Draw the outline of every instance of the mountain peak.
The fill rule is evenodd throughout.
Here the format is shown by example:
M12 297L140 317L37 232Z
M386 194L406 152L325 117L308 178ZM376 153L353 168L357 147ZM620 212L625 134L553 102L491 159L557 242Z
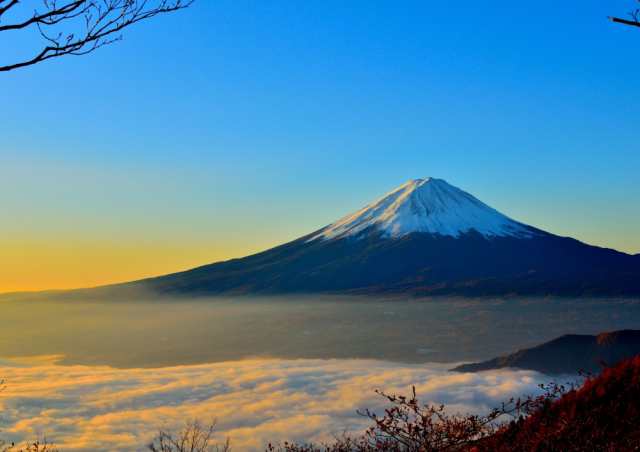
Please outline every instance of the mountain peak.
M429 177L410 180L372 203L326 227L309 240L342 238L349 236L359 236L366 230L374 229L380 231L386 238L396 238L415 232L428 233L437 235L458 237L473 230L486 237L503 236L528 237L532 235L532 229L511 219L485 204L465 191L453 186L441 179Z
M447 182L441 179L430 177L426 177L424 178L417 178L409 180L398 188L407 187L411 187L415 189L419 188L427 184L433 183L434 184L448 184Z

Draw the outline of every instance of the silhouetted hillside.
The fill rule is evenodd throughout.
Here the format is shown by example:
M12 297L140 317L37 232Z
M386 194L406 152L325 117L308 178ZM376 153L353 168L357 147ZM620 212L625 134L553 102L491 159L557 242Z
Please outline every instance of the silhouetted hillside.
M576 373L580 371L591 372L597 372L605 365L614 365L624 359L640 354L640 330L623 330L603 333L596 336L588 335L565 335L551 341L532 348L520 350L512 354L477 363L465 364L457 367L452 370L463 372L474 372L502 368L516 368L533 370L549 374Z

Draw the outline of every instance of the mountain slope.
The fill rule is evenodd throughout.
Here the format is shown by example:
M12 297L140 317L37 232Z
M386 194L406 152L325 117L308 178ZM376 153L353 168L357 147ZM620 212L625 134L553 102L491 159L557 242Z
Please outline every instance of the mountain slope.
M359 211L302 238L248 257L208 265L183 272L129 284L159 293L191 295L302 293L330 292L349 293L404 293L418 295L452 294L471 295L523 294L592 295L619 295L640 294L640 258L615 251L591 246L572 239L556 236L510 219L465 192L437 179L417 179L407 183Z
M465 364L451 370L463 372L475 372L503 368L518 368L537 371L549 374L576 373L580 371L593 372L599 371L603 364L611 366L616 364L624 359L640 354L640 330L622 330L613 332L602 333L596 336L590 335L566 335L532 348L520 350L512 354L477 363Z

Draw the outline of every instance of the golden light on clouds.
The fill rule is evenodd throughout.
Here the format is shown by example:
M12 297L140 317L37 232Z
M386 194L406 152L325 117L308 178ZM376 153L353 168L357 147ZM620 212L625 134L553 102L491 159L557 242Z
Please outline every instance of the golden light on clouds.
M357 432L366 427L369 422L356 414L356 410L367 407L379 410L385 406L373 392L375 388L406 393L413 383L424 402L447 403L452 410L463 412L486 411L510 396L536 392L536 384L547 380L541 374L525 371L500 371L476 374L449 373L446 365L408 365L372 360L287 360L261 359L148 369L117 369L104 366L58 365L52 357L29 362L0 361L3 377L8 385L0 401L3 418L3 428L0 437L6 440L25 441L44 436L65 450L141 450L160 427L178 428L193 417L203 420L218 419L218 440L229 437L235 450L262 450L269 441L294 440L317 441L330 438L345 431Z

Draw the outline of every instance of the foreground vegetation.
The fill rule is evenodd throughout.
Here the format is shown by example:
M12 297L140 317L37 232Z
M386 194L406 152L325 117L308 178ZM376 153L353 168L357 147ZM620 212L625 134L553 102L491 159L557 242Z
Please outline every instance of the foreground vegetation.
M366 412L375 424L362 436L354 438L344 437L332 443L320 445L288 444L269 446L269 451L298 452L404 451L411 452L463 451L471 452L594 451L623 451L640 450L640 403L640 355L605 370L597 377L588 377L580 387L554 385L546 386L543 395L522 400L512 400L483 417L472 415L463 416L447 415L442 406L421 406L415 397L386 396L393 405L381 416Z
M381 415L365 410L361 414L372 420L372 426L360 436L344 436L325 444L300 444L292 443L270 444L266 446L267 452L371 452L375 451L416 452L462 451L466 452L513 451L520 452L543 451L617 451L640 450L640 403L640 355L605 370L598 376L588 377L580 386L544 385L542 395L508 401L484 416L448 414L445 406L420 405L414 389L410 397L380 393L391 404ZM220 445L212 444L215 423L205 426L195 421L187 423L184 429L176 433L160 431L147 447L153 452L227 452L231 450L229 442ZM21 447L0 443L0 452L58 452L54 447L45 443L35 443Z
M391 405L380 415L367 410L361 413L371 419L373 425L361 436L344 436L325 444L305 444L287 443L267 445L267 452L429 452L452 451L458 452L607 451L623 451L640 450L640 425L637 421L640 409L640 355L605 370L598 376L588 376L580 386L554 384L542 386L542 395L508 401L485 416L448 414L445 406L421 405L414 391L409 397L380 393ZM229 444L217 447L209 446L195 451L202 452L217 450L229 451ZM179 452L192 449L174 448L162 452Z

